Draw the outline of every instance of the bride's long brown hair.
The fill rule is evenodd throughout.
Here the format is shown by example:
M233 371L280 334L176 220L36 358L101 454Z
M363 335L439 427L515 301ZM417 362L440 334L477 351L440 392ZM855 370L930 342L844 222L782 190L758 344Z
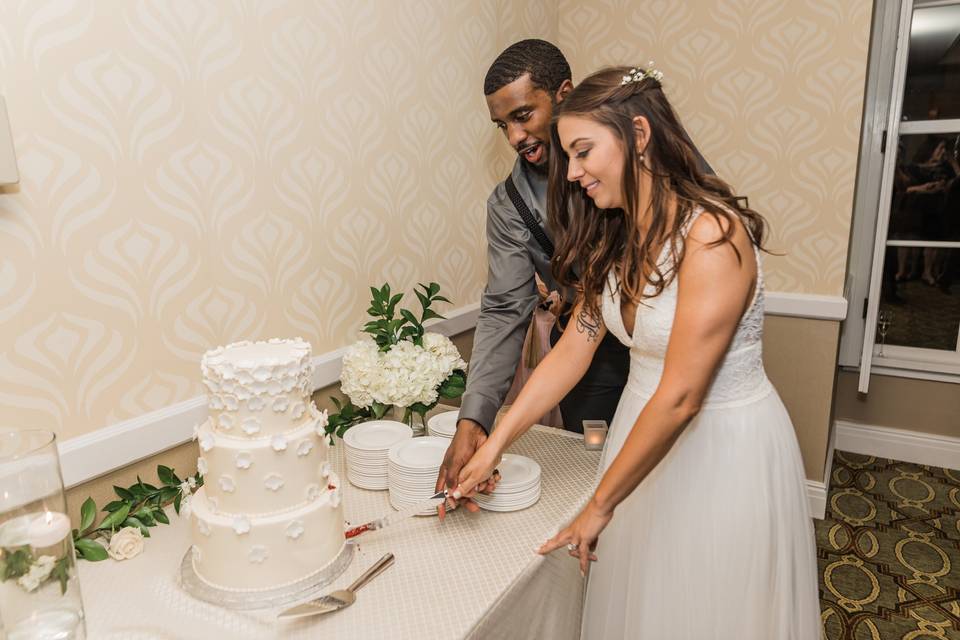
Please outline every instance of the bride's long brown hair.
M660 294L676 275L684 255L683 233L694 210L699 206L720 221L721 216L732 223L735 216L743 222L756 246L762 248L766 225L762 216L740 202L726 182L702 170L701 160L664 93L659 81L651 76L622 85L623 78L635 70L628 67L610 67L586 77L556 108L551 131L548 198L549 223L558 241L552 261L553 273L561 284L576 287L588 313L598 318L600 298L609 269L616 269L622 295L635 303ZM557 121L562 116L586 117L612 130L624 153L623 184L623 209L598 209L577 182L567 181L568 159L558 136ZM651 209L646 233L638 227L644 212L639 211L640 171L651 173ZM643 116L649 121L649 140L644 152L647 162L641 162L636 151L634 117ZM732 242L733 224L721 225L725 235L713 245L730 242L740 260L740 253ZM672 259L658 265L659 253L668 242ZM671 220L668 207L672 193L677 211ZM654 288L653 293L643 293L648 284Z

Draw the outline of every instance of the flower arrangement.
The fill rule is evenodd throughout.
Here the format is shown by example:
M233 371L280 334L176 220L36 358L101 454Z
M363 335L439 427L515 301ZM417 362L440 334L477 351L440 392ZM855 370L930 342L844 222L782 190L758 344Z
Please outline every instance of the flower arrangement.
M379 288L371 287L372 299L367 312L373 319L366 323L362 332L369 334L348 348L343 358L341 389L349 399L345 404L331 397L338 411L330 416L326 431L342 436L349 427L370 418L381 419L392 406L403 407L403 420L412 426L414 415L418 415L422 424L427 412L435 406L440 398L455 399L465 391L466 365L455 346L446 336L425 331L424 321L444 318L430 307L436 302L450 302L439 294L440 287L438 283L419 284L415 291L421 307L419 317L409 310L397 307L403 297L403 293L393 294L388 283Z

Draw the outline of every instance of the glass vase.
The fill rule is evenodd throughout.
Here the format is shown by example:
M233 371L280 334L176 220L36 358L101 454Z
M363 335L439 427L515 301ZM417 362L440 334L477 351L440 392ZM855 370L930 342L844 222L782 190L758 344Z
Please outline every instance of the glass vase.
M51 431L0 429L0 621L0 636L12 640L84 640L85 624L70 521L66 513L66 504L55 436Z

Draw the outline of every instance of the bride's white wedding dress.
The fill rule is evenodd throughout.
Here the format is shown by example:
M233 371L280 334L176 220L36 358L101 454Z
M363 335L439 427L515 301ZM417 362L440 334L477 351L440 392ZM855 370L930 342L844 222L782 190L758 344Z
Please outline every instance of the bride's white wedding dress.
M761 356L764 291L757 249L757 289L697 416L690 423L661 462L616 509L613 518L598 540L598 561L590 569L582 636L587 639L690 640L818 640L820 625L814 534L805 491L805 476L793 426L781 400L765 374ZM639 304L632 333L624 327L616 276L611 272L603 298L602 313L607 329L631 349L630 374L610 429L601 469L608 469L659 382L676 309L677 278L657 296ZM662 260L670 255L665 247Z

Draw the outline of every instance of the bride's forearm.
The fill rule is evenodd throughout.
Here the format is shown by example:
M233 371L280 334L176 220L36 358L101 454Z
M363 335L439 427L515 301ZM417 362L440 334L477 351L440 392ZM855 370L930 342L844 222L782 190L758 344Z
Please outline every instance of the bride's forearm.
M536 368L517 398L489 437L502 453L542 416L558 404L583 376L589 367L593 352L566 344L561 340Z
M610 513L638 486L666 455L686 426L697 413L688 408L663 400L655 395L647 404L636 421L622 448L604 475L593 497L593 503L602 513Z

